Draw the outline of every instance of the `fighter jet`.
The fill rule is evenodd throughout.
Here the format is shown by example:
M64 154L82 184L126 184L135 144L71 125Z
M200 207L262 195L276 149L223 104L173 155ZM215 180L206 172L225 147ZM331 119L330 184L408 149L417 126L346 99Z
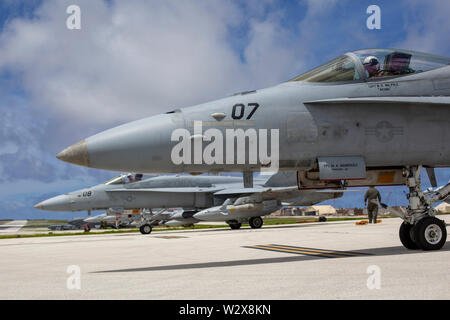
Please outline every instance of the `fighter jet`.
M347 53L325 64L281 84L266 89L247 91L219 100L184 108L125 124L90 137L60 152L57 157L62 160L87 167L123 171L188 173L236 171L243 172L245 187L252 187L251 172L263 170L296 170L298 176L297 183L298 189L339 188L346 186L364 186L409 185L409 207L404 222L412 240L423 250L441 249L446 240L445 224L434 216L434 210L422 197L420 173L424 167L436 188L434 167L450 167L450 151L446 138L450 132L450 58L412 51L395 49L367 49Z
M111 226L117 229L125 227L132 227L132 224L140 220L140 215L135 213L128 213L124 212L123 214L111 214L107 212L97 215L88 217L84 219L85 223L99 225L104 227ZM140 210L135 210L138 211Z
M151 208L164 208L181 207L184 211L176 212L168 212L164 210L154 213L142 212L142 220L139 226L142 233L150 233L153 225L161 223L168 226L183 225L190 225L202 220L226 221L234 228L241 225L240 218L251 218L250 225L255 228L261 227L262 223L260 216L273 212L286 203L306 206L330 199L341 197L344 190L317 191L313 190L299 190L296 186L296 172L279 172L268 177L256 178L254 188L244 188L241 177L225 176L189 176L183 175L150 177L143 179L142 174L131 174L118 176L102 184L57 196L37 204L34 208L50 211L76 211L107 210L106 215L101 217L123 215L125 210ZM196 213L201 210L222 204L228 199L227 204L240 204L244 202L258 207L270 205L271 212L265 210L261 211L243 212L228 216L224 215L212 219L211 215L202 214L197 217Z
M161 225L169 227L188 227L192 226L201 221L201 220L192 217L199 211L195 210L185 210L182 208L177 208L173 209L163 209L158 212L154 213L152 209L147 209L143 211L142 220L140 226L140 232L143 234L147 234L151 233L152 229L151 227L154 226ZM220 221L226 221L224 219Z
M115 213L108 210L107 212L97 215L84 218L82 220L81 226L88 230L95 226L98 227L107 227L109 226L117 229L122 228L132 228L137 226L141 226L144 220L152 226L163 225L171 227L176 226L191 226L201 220L192 218L193 213L187 212L181 209L173 209L163 209L155 213L151 210L147 209L137 210L126 210L122 213ZM151 232L144 232L140 231L145 234ZM140 228L144 230L148 229Z

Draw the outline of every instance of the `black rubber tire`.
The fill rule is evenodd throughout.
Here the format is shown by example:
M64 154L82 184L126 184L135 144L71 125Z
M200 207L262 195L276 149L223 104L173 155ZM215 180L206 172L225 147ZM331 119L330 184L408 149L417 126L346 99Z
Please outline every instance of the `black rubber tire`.
M234 230L240 229L242 225L241 223L232 223L228 225L230 226L230 228Z
M252 229L258 229L262 227L263 223L263 219L260 217L253 217L249 219L249 224Z
M447 235L446 227L445 222L435 217L427 217L422 219L415 225L414 230L414 238L416 243L420 249L425 250L438 250L442 248L446 241ZM430 230L431 226L432 227L438 228L441 233L441 239L437 242L433 243L427 240L427 235L431 235L431 232L435 232Z
M141 226L140 227L140 232L143 234L150 234L152 231L152 226L149 224L145 224Z
M413 238L412 238L414 230L414 226L406 222L403 222L400 227L399 232L399 234L400 240L404 247L411 250L419 249L418 245L415 243Z
M318 222L326 222L327 220L327 218L323 216L321 216L318 218Z

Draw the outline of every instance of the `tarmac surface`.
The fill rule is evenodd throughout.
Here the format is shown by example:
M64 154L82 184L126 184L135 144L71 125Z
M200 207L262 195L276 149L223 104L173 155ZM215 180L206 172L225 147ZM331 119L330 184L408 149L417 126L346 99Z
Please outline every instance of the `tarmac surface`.
M450 299L450 239L440 251L407 250L400 243L397 233L402 220L394 218L375 225L355 225L355 221L269 226L264 226L260 229L243 228L239 230L223 229L208 229L156 232L149 235L134 234L114 234L36 238L0 239L0 299L181 299L185 300L208 299L416 299ZM438 216L449 224L450 216Z
M27 221L28 220L12 220L14 221L6 222L0 224L0 234L6 234L17 233L22 227L26 225Z

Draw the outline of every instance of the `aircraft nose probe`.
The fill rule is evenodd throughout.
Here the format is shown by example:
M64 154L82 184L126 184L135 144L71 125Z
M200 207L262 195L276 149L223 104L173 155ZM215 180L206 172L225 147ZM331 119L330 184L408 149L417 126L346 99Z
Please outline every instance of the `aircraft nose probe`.
M41 201L40 203L39 203L33 206L35 207L33 208L41 210L43 209L43 205Z
M85 166L89 167L89 158L86 141L84 140L83 140L65 149L59 153L58 153L56 157L60 160L74 164Z

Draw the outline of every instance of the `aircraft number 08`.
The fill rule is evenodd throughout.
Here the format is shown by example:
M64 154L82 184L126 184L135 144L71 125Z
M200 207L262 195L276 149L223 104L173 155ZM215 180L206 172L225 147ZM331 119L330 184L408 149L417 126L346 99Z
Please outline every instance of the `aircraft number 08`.
M232 118L236 120L242 119L244 117L245 111L245 105L243 104L235 104L232 109ZM253 108L246 118L246 120L250 120L253 115L258 108L259 108L259 104L257 103L248 103L248 107L253 107Z

